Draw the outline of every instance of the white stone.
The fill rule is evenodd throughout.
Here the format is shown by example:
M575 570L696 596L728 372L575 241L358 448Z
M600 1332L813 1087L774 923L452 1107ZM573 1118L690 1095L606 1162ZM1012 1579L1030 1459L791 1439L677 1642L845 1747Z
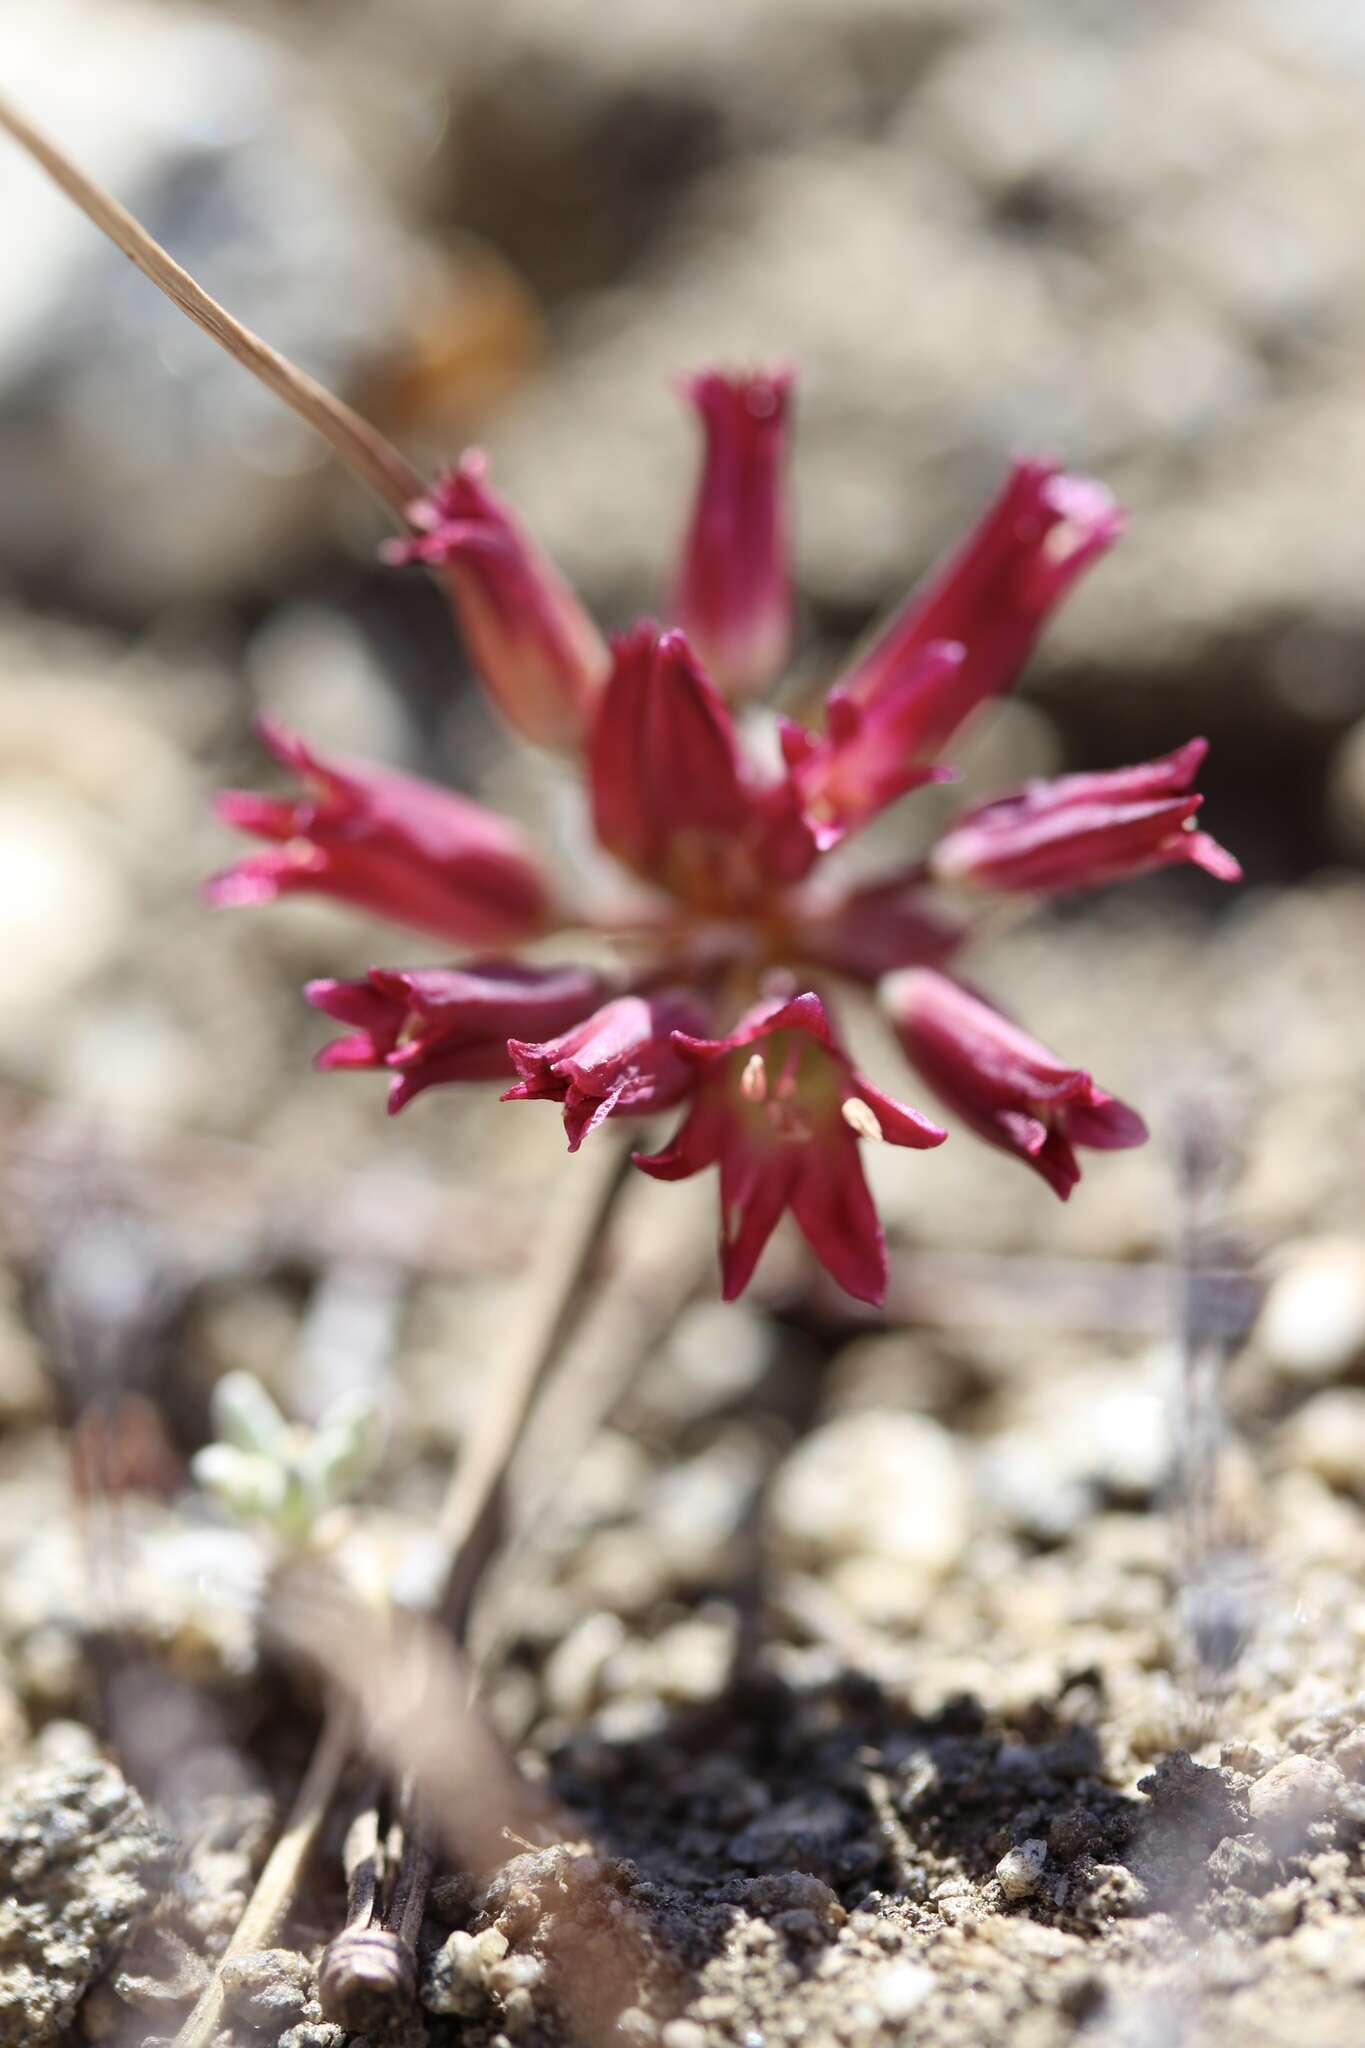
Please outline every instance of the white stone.
M1299 1247L1270 1288L1256 1329L1257 1342L1271 1363L1288 1376L1321 1383L1339 1376L1365 1348L1365 1243L1344 1239L1326 1239Z
M627 1641L623 1623L614 1615L600 1610L585 1616L555 1648L546 1663L544 1677L546 1694L555 1711L574 1721L582 1718L599 1700L606 1665Z
M1040 1838L1030 1838L1005 1854L995 1866L995 1876L1006 1898L1016 1900L1031 1896L1039 1887L1048 1855L1047 1842Z
M1342 1786L1341 1775L1332 1765L1307 1755L1293 1754L1284 1758L1252 1786L1247 1802L1252 1820L1264 1827L1276 1829L1302 1829L1332 1813Z
M921 1965L906 1962L891 1965L876 1972L872 1980L871 1993L878 2012L884 2020L893 2022L904 2020L923 2003L933 1991L937 1981L933 1971Z
M698 2022L684 2018L679 2018L665 2023L661 2037L663 2048L707 2048L707 2036L705 2028Z
M1333 1487L1348 1492L1365 1492L1365 1389L1341 1388L1318 1393L1290 1420L1285 1429L1285 1445L1292 1463L1306 1468Z
M109 835L93 812L37 778L28 783L11 782L0 803L0 955L13 966L0 997L0 1030L21 1019L51 1026L51 1010L115 955L126 934L130 908L127 886L113 859Z
M841 1416L812 1432L785 1461L773 1484L768 1507L775 1544L798 1561L819 1566L858 1556L881 1558L932 1576L947 1571L959 1556L968 1532L968 1489L958 1449L946 1429L922 1416L888 1411L867 1411Z

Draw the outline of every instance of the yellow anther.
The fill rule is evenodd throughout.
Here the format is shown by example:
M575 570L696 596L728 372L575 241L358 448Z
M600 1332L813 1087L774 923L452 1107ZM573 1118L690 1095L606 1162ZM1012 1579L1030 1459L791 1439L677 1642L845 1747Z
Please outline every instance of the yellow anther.
M841 1104L841 1113L844 1120L857 1136L872 1141L883 1141L884 1134L874 1111L863 1099L851 1095Z
M740 1091L749 1102L760 1103L766 1100L768 1089L768 1078L766 1064L762 1053L754 1052L743 1069L740 1080Z

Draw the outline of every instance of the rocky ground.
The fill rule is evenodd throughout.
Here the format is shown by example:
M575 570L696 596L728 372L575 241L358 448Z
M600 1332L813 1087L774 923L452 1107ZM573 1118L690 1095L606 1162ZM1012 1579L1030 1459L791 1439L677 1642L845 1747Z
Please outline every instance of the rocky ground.
M244 312L420 450L483 434L506 480L610 619L648 600L676 530L685 448L665 376L697 356L789 352L806 367L797 474L811 667L949 539L1015 442L1055 443L1117 484L1135 524L967 763L972 787L1213 732L1215 822L1250 872L1235 901L1182 877L1001 932L979 964L989 988L1151 1117L1151 1147L1095 1161L1069 1207L961 1135L932 1159L875 1162L896 1268L887 1318L850 1315L782 1239L743 1308L691 1299L578 1456L537 1472L534 1531L478 1621L488 1708L544 1804L490 1876L440 1864L419 1934L419 2003L396 2041L768 2048L784 2042L1346 2048L1365 2014L1365 887L1365 629L1357 549L1362 44L1343 9L1184 6L1131 25L1112 8L822 1L633 6L589 32L553 0L509 0L492 18L424 0L314 10L24 2L11 90L22 94ZM305 1420L356 1385L383 1393L389 1441L344 1543L414 1598L429 1574L431 1521L542 1232L575 1194L553 1117L434 1096L388 1126L365 1079L315 1076L299 983L412 949L325 906L210 918L194 886L229 853L209 793L259 773L246 725L261 702L354 752L431 762L543 821L547 792L506 756L467 691L431 594L372 570L366 510L0 154L12 246L0 266L0 756L0 907L4 1277L0 1331L0 2048L133 2047L174 2037L228 1939L295 1792L316 1727L316 1693L262 1636L267 1550L191 1483L214 1382L244 1368ZM317 1960L345 1914L341 1841L361 1780L349 1780L277 1947L229 1966L224 2033L243 2048L341 2048L318 2003ZM631 1195L633 1231L683 1263L712 1227L682 1189Z

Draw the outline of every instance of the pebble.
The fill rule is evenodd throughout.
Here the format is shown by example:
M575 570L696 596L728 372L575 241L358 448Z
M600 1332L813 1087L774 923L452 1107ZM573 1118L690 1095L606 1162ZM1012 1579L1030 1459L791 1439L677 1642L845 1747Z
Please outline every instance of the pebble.
M663 1699L674 1702L696 1705L719 1696L734 1665L738 1624L734 1609L713 1602L688 1619L675 1623L656 1638L645 1661L644 1673Z
M955 1927L979 1920L985 1916L986 1909L979 1891L969 1878L961 1877L946 1880L934 1889L930 1896L940 1916Z
M663 2028L661 2036L662 2048L707 2048L707 2036L705 2028L697 2022L686 2018L670 2020Z
M1325 1239L1299 1247L1269 1289L1255 1332L1257 1344L1272 1365L1288 1378L1320 1384L1340 1377L1365 1350L1365 1245L1353 1238Z
M1292 1937L1291 1952L1295 1960L1307 1968L1342 1983L1356 1986L1365 1985L1365 1932L1357 1921L1338 1920L1332 1923L1306 1922L1299 1926Z
M974 1476L981 1515L1050 1548L1061 1543L1107 1504L1148 1506L1164 1482L1169 1461L1169 1428L1163 1391L1169 1380L1169 1362L1163 1350L1155 1349L1117 1369L1088 1368L1060 1375L1034 1389L1026 1399L1026 1420L987 1441L979 1454Z
M505 2000L518 1991L535 1991L543 1982L546 1975L546 1964L534 1955L508 1955L487 1970L487 1982L495 1997Z
M1335 1747L1333 1759L1337 1767L1349 1778L1358 1779L1365 1777L1365 1723L1350 1730Z
M0 1041L18 1058L24 1055L26 1034L44 1018L49 1029L69 997L117 954L126 939L133 910L126 880L113 855L110 832L94 812L53 785L11 777L0 805L0 869L13 880L0 899L0 944L6 958L24 960L24 974L7 977L0 999Z
M911 1963L898 1963L875 1972L870 1987L871 1999L882 2019L894 2023L908 2018L934 1991L937 1981L934 1972L924 1966Z
M343 2048L347 2038L345 2029L337 2023L325 2020L303 2020L280 2035L277 2048Z
M634 1398L645 1411L651 1423L678 1426L734 1404L751 1391L773 1364L778 1348L778 1333L770 1319L742 1305L702 1300L685 1311L669 1338L647 1365Z
M738 1433L721 1439L702 1454L661 1472L652 1483L647 1502L648 1530L663 1549L672 1578L687 1584L724 1576L732 1547L748 1505L761 1481L763 1465L757 1444Z
M1015 1901L1030 1896L1039 1888L1048 1855L1048 1842L1039 1838L1029 1838L1002 1857L995 1867L995 1875L1006 1898Z
M1308 1755L1289 1755L1269 1770L1249 1791L1248 1807L1252 1820L1269 1830L1302 1829L1330 1815L1335 1809L1343 1780L1334 1766Z
M657 2040L659 2030L653 2018L642 2007L634 2006L621 2011L616 2023L617 2031L625 2041L641 2044L648 2044Z
M787 1800L752 1822L731 1840L730 1853L736 1863L750 1868L794 1862L807 1868L812 1861L822 1863L832 1856L847 1832L849 1819L848 1806L841 1796L816 1790L807 1796Z
M626 1629L618 1617L601 1609L587 1615L572 1628L547 1659L543 1675L546 1697L553 1710L571 1720L582 1719L602 1698L602 1678L609 1660L627 1641Z
M484 2012L492 1995L491 1976L508 1955L508 1937L496 1928L489 1928L476 1935L460 1930L451 1934L429 1962L421 1984L421 2003L429 2012L475 2018Z
M126 1629L186 1682L233 1689L254 1672L258 1653L256 1604L262 1567L261 1549L249 1532L223 1527L188 1528L172 1513L149 1502L129 1500L124 1509L124 1556L111 1604L91 1582L85 1548L75 1527L55 1520L36 1527L15 1554L12 1569L0 1577L0 1628L15 1644L16 1683L35 1716L75 1709L93 1641L109 1626Z
M1365 1389L1335 1388L1314 1395L1285 1427L1285 1445L1291 1459L1340 1491L1365 1492Z
M933 1578L948 1570L960 1555L968 1533L968 1489L958 1449L947 1431L925 1416L871 1409L842 1415L818 1428L795 1449L777 1473L768 1501L775 1544L797 1562L821 1566L857 1555L889 1560Z
M302 2018L315 1989L315 1972L305 1956L286 1948L249 1950L226 1961L222 1970L225 2003L230 2011L252 2026L281 2028Z

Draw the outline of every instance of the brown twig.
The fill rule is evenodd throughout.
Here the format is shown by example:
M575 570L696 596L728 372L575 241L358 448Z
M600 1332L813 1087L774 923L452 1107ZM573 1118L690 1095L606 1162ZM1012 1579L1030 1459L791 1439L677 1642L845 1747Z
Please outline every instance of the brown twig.
M325 2015L355 2033L380 2028L396 2009L410 2006L416 1994L416 1941L433 1857L416 1813L416 1789L409 1773L404 1785L391 1836L396 1837L397 1861L385 1901L383 1875L395 1860L380 1836L381 1791L376 1787L347 1834L344 1857L348 1883L347 1922L325 1951L319 1971L319 1997Z
M424 493L424 481L387 439L349 407L232 316L194 280L123 206L81 171L0 95L0 125L87 217L182 312L322 436L353 473L406 525L407 508Z
M238 1954L271 1945L292 1904L299 1878L336 1791L352 1749L354 1732L350 1714L342 1705L331 1706L283 1832L274 1845L250 1899L209 1982L176 2039L175 2048L208 2048L220 2025L224 2002L224 1966Z

